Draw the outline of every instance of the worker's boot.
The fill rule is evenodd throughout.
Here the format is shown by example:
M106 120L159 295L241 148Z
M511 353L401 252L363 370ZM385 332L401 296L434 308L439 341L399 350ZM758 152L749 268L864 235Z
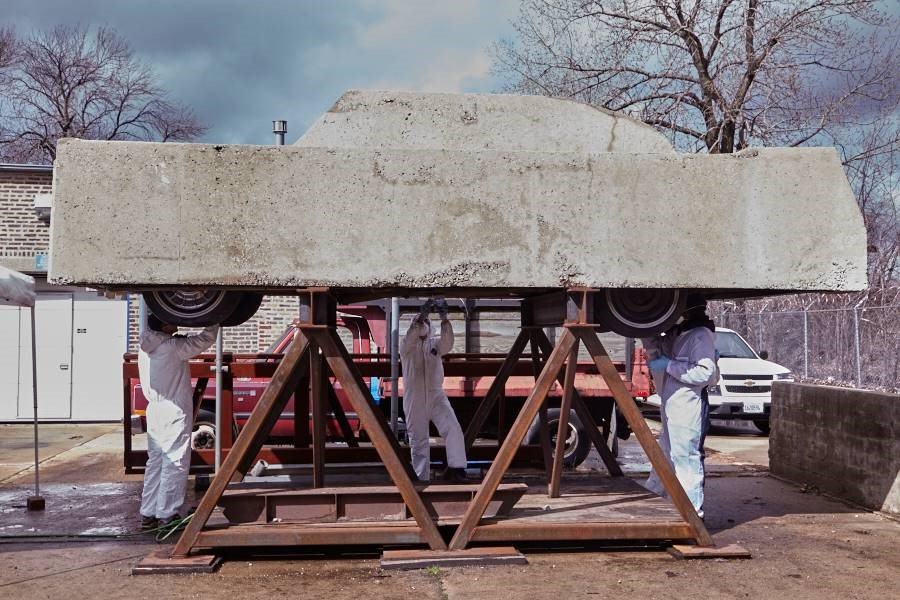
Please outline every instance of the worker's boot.
M142 514L141 523L141 531L148 531L156 529L158 526L158 522L157 518L152 516L151 517L143 516Z
M448 483L457 484L464 484L469 482L464 468L447 468L442 475L443 480Z
M159 519L159 528L172 528L181 522L181 517L176 513L170 517L163 519Z

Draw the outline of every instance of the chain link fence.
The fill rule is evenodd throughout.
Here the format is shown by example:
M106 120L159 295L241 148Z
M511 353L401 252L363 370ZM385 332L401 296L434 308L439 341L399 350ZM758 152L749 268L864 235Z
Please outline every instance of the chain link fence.
M834 384L889 391L900 390L900 304L883 306L863 306L852 308L833 308L798 310L766 310L758 312L730 312L726 310L713 311L712 315L717 325L735 330L759 351L767 351L771 360L792 370L800 379Z

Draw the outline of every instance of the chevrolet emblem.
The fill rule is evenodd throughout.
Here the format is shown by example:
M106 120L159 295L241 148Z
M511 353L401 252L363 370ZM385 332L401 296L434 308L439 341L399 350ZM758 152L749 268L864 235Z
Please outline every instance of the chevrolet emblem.
M748 387L751 387L755 385L755 381L751 379L748 379L744 381L744 385Z

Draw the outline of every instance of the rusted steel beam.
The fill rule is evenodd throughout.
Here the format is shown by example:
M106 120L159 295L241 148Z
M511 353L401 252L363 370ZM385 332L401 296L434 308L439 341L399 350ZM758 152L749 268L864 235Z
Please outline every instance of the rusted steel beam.
M607 444L609 437L601 434L595 420L588 407L577 390L573 390L573 407L584 428L588 433L594 446L605 465L610 475L616 477L624 475L615 457ZM553 346L543 330L538 329L533 332L539 344L544 352L550 352ZM558 377L559 382L564 385L561 373Z
M714 543L704 524L693 507L659 445L653 437L651 432L633 399L627 392L616 369L593 329L588 326L570 326L569 330L573 331L584 343L588 351L613 394L620 411L624 416L648 457L653 468L659 476L662 484L679 513L692 528L694 538L699 546L712 546Z
M465 444L467 453L470 451L480 429L493 409L498 397L503 394L506 383L518 362L522 352L529 339L527 331L521 330L514 342L506 358L500 366L492 383L477 409L465 432Z
M548 488L548 495L552 498L559 498L560 492L561 480L566 441L568 436L569 414L572 403L572 398L574 391L574 381L577 368L578 352L578 343L577 339L570 352L567 363L563 387L563 393L560 410L555 448L552 464L552 469L550 481Z
M322 350L331 370L339 381L384 464L392 480L399 490L429 545L432 549L443 550L447 547L418 492L413 485L412 467L400 457L399 444L387 427L386 422L380 414L345 348L333 329L324 330L310 329L309 334Z
M552 476L552 465L553 459L550 434L548 422L548 414L546 397L539 407L538 418L538 424L539 442L542 450L543 460L543 464L547 483L549 486ZM547 357L541 353L536 339L534 330L529 330L533 375L537 382Z
M524 522L519 519L482 524L476 527L471 538L473 542L559 541L616 540L651 540L655 539L688 540L694 539L694 532L688 524L683 522L642 522L638 523L616 522Z
M266 446L261 449L255 458L273 464L312 465L312 448L294 448L287 446ZM379 463L380 459L375 448L368 446L350 447L326 446L325 453L326 464L369 463ZM512 465L518 467L540 467L542 463L542 450L539 445L523 445L518 448ZM467 454L470 461L479 462L492 461L499 449L496 444L473 446ZM192 461L194 470L214 465L214 451L210 449L192 450ZM131 472L140 472L146 463L147 455L146 450L132 450L128 457L128 462ZM446 459L445 449L441 446L431 447L431 456L433 461L440 462ZM409 455L408 448L401 447L401 458L407 459ZM223 448L222 453L223 458L230 453L230 449Z
M196 547L218 548L223 547L266 546L375 545L400 544L421 544L427 541L418 525L397 522L396 524L323 524L314 526L297 524L241 525L218 529L210 529L200 532Z
M324 388L331 383L323 381L324 377L322 366L323 361L318 348L312 348L310 353L310 372L309 376L310 384L309 398L312 411L313 471L313 487L324 487L325 458L324 454L326 437L325 425Z
M336 394L333 387L329 382L325 387L329 406L340 429L345 442L349 448L359 448L359 443ZM328 377L327 364L323 364L323 369L326 370L326 377ZM328 451L326 448L326 461L327 463Z
M531 392L524 404L498 452L496 457L484 479L479 490L466 513L450 544L450 550L460 550L468 546L473 530L478 524L486 508L509 466L530 425L544 401L557 373L565 361L575 341L574 335L567 328L563 333L556 347L550 355Z
M569 304L569 299L565 291L556 291L523 299L521 307L522 325L528 327L554 327L561 326L566 320L568 315L572 308Z
M199 378L198 379L194 388L192 399L192 405L194 410L193 415L193 419L196 420L196 417L199 411L200 404L208 384L209 379L207 374L207 377Z
M224 457L220 469L211 482L192 518L173 549L172 556L185 557L196 544L198 536L208 520L219 499L234 475L246 473L246 465L255 458L264 441L282 410L301 375L308 369L307 357L309 346L306 336L301 333L291 342L288 350L244 428L239 435L228 455Z
M317 523L355 520L376 521L406 520L411 517L403 499L396 486L351 486L304 489L273 486L262 484L233 484L218 501L226 519L233 524L276 522L296 522ZM477 484L465 485L418 484L417 488L431 516L443 522L460 518L477 491ZM504 484L499 487L486 511L486 517L507 516L518 501L527 492L528 486L524 484Z
M309 412L310 414L310 380L308 375L299 380L293 395L294 399L293 424L293 446L296 448L309 448L311 441Z

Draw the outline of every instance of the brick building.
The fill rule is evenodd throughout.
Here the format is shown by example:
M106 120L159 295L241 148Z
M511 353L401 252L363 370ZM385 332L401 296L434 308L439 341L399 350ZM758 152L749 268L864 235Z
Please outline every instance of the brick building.
M0 164L0 265L34 276L38 294L37 313L39 417L43 420L118 420L122 418L120 369L122 353L137 350L138 334L139 296L134 294L111 298L91 289L48 285L46 279L50 224L53 170L51 166ZM30 320L28 310L15 307L0 307L0 422L32 419L31 390ZM232 352L260 352L274 342L298 313L298 299L290 296L273 296L265 299L256 316L241 326L225 329L224 348Z

